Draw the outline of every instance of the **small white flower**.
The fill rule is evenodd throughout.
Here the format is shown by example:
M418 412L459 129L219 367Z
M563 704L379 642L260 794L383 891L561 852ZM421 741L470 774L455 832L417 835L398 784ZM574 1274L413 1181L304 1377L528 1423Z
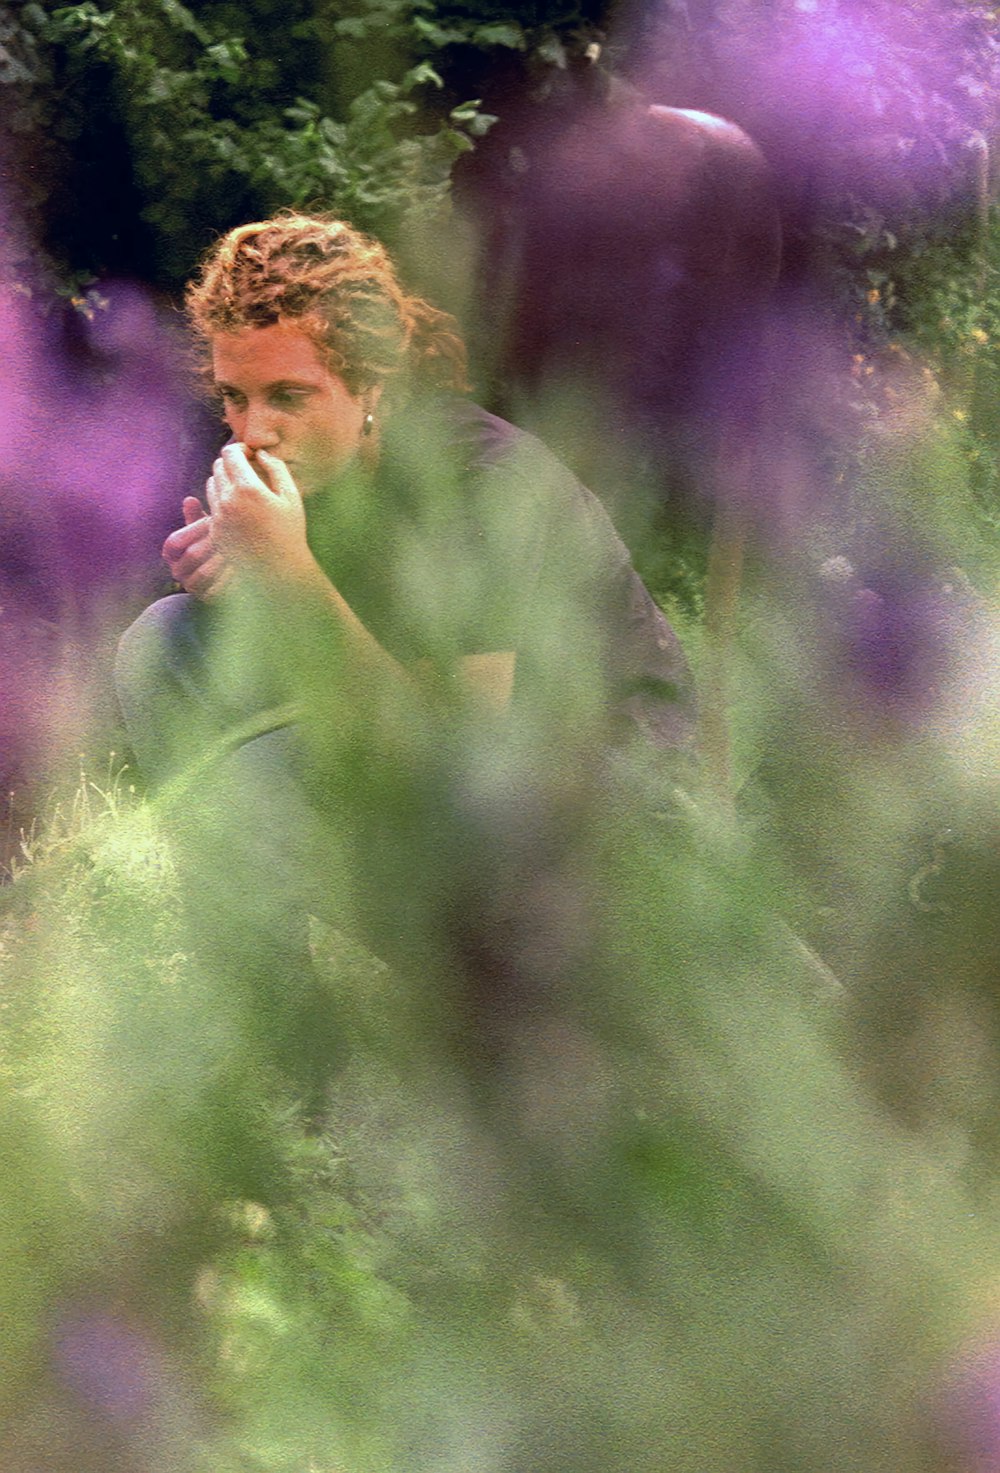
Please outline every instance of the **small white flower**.
M824 580L838 584L844 584L852 580L855 575L855 571L850 561L844 555L837 555L826 559L820 566L820 575Z

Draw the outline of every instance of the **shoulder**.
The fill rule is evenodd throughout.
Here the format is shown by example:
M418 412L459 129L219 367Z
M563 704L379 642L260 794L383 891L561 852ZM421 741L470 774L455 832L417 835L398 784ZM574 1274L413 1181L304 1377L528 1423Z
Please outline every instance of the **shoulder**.
M496 470L528 473L543 470L550 476L573 480L570 472L536 436L491 412L466 397L456 394L433 394L413 399L394 414L389 425L384 448L388 464L413 461L415 454L439 452L446 454L452 466L468 475Z
M455 395L442 397L436 403L436 411L451 442L470 466L478 465L483 467L500 462L533 439L522 430L467 398Z
M524 577L535 577L547 569L572 580L628 576L632 560L602 504L540 438L458 394L433 394L411 400L391 422L381 474L386 489L396 486L392 504L414 505L415 488L424 483L424 500L450 509L460 522L467 523L480 550L493 552Z
M504 502L523 515L532 513L537 531L541 522L557 540L573 534L598 547L615 562L629 558L602 503L540 438L470 401L457 399L445 407L450 441L464 470L466 486L477 486L488 502Z

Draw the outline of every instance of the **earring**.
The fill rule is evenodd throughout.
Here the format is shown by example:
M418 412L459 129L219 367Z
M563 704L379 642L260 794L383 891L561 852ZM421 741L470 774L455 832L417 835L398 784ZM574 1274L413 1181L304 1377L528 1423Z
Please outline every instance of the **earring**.
M364 417L361 433L363 437L368 437L372 434L374 423L374 415L369 411Z

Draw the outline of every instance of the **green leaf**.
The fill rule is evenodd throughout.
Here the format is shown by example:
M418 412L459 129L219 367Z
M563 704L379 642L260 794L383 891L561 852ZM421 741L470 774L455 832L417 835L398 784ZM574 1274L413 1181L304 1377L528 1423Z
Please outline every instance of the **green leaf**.
M402 85L404 92L417 85L431 84L440 89L444 86L443 79L429 62L425 61L410 69L403 77Z
M242 38L232 37L227 40L216 43L207 47L205 55L212 62L224 79L232 81L236 80L249 58Z
M336 123L333 119L324 116L320 121L319 128L323 138L335 145L339 146L343 144L346 134L346 130L343 125Z
M21 15L21 20L23 24L35 30L42 30L47 26L48 18L43 9L34 0L25 6Z
M160 0L161 9L166 19L182 31L193 36L203 45L207 45L210 39L208 32L200 25L191 11L177 0Z
M565 47L558 37L554 35L550 35L541 42L537 48L537 55L543 61L561 70L566 70L568 58Z
M499 116L487 113L480 113L467 124L467 131L474 138L483 138L499 120Z
M461 125L466 135L475 138L482 138L499 119L497 115L481 112L479 99L462 104L451 110L449 117L452 122Z
M438 136L456 156L472 151L474 147L472 140L468 133L446 128Z
M453 27L443 27L434 22L426 20L421 16L413 16L412 26L423 39L438 47L442 47L452 44L463 44L468 42L469 34L466 30Z
M349 39L363 40L368 34L370 29L369 23L365 19L358 17L345 17L334 22L332 29L336 35Z
M298 97L293 104L285 108L285 115L290 121L302 126L316 121L320 115L320 110L317 104L305 98Z
M474 43L483 47L495 46L518 50L526 50L527 42L524 32L520 26L498 22L476 27L471 35Z

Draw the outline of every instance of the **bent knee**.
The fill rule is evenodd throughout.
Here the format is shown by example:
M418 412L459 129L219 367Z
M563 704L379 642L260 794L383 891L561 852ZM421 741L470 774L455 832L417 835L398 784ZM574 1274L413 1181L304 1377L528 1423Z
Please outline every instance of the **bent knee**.
M115 666L116 680L130 679L137 675L146 675L151 670L173 665L183 649L191 643L195 612L193 608L195 601L188 593L168 595L147 607L123 633L118 642Z

